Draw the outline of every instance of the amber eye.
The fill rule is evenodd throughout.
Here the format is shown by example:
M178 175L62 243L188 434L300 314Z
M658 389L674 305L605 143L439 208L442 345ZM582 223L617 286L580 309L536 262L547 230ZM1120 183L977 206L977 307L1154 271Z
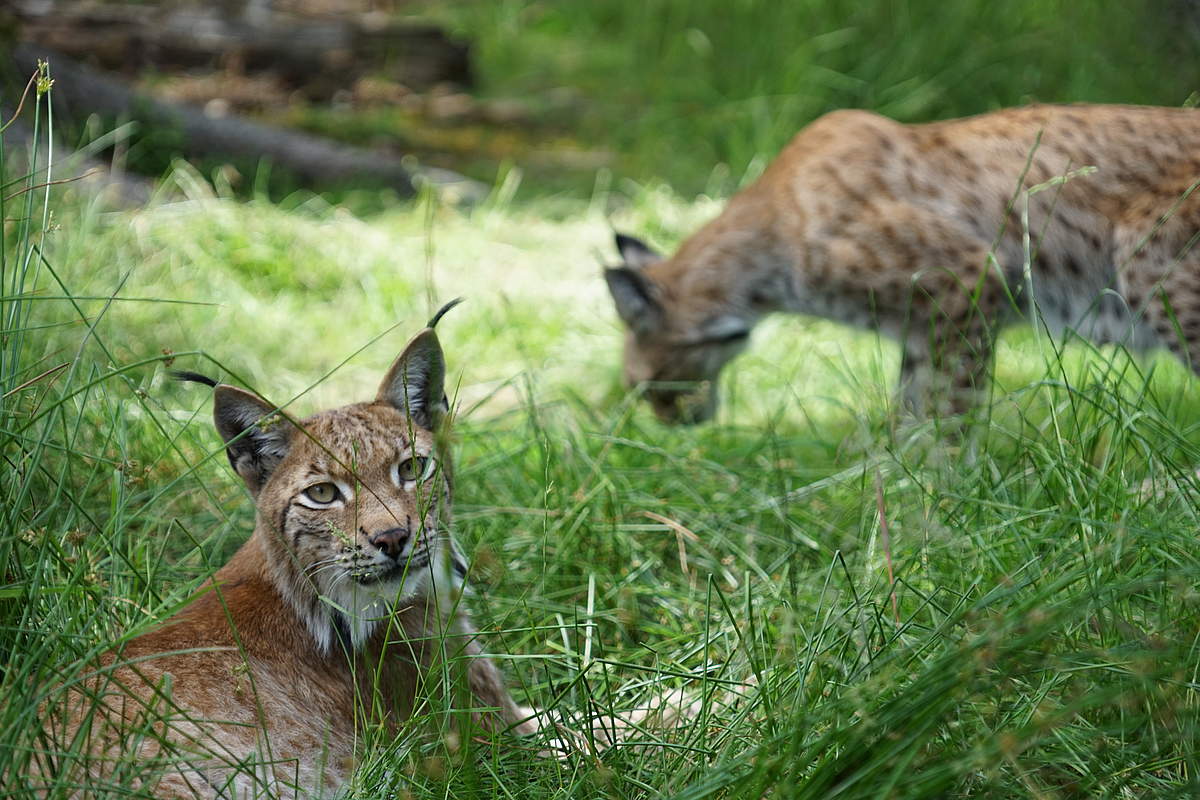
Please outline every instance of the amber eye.
M397 471L397 475L399 483L406 483L424 479L430 462L428 458L424 457L417 457L404 460L398 464Z
M330 482L322 482L309 487L304 491L304 495L310 500L316 503L324 505L332 503L340 498L340 493L336 485Z

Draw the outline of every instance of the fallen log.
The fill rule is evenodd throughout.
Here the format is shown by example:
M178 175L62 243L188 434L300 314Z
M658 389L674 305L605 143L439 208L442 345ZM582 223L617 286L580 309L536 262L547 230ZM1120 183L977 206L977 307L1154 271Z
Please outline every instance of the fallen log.
M248 74L269 73L315 100L325 100L370 72L419 91L444 82L468 87L472 82L468 44L450 38L440 27L427 23L394 22L375 16L309 18L262 9L238 15L224 10L220 4L181 6L169 4L155 6L124 4L67 3L25 0L12 4L20 40L34 42L94 67L133 75L150 68L166 71L194 68L235 68Z
M142 126L172 131L179 144L179 156L237 158L254 162L265 160L292 173L310 186L352 186L389 187L402 196L413 196L417 184L453 185L459 195L478 195L479 184L445 169L412 169L393 154L338 144L321 138L231 116L212 118L199 109L157 100L43 46L21 43L14 47L11 58L16 75L31 75L40 59L49 62L54 84L50 96L55 114L80 123L93 113L111 119L135 120Z

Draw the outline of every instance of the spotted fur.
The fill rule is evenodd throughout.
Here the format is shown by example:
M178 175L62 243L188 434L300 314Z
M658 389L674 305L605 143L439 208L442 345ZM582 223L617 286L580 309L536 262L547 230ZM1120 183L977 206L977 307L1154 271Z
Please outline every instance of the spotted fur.
M625 377L632 384L650 382L645 395L665 421L700 421L712 415L716 405L715 381L723 365L744 348L752 328L766 314L781 311L810 314L880 331L901 341L903 395L913 410L963 410L971 405L989 367L996 330L1019 318L1038 320L1056 334L1071 330L1094 341L1123 343L1139 351L1163 344L1194 367L1200 366L1200 250L1194 246L1200 223L1200 110L1121 106L1033 106L938 123L907 126L861 110L827 114L801 131L759 179L732 199L723 213L683 243L671 258L661 258L635 238L617 235L624 264L605 273L618 313L626 324Z
M536 726L511 698L495 665L484 656L461 602L466 563L450 536L452 484L449 454L440 447L438 432L444 409L442 352L432 327L414 337L383 380L375 399L295 420L257 396L228 385L214 386L214 417L232 465L255 497L258 519L252 536L177 615L99 660L91 677L46 705L45 744L29 780L62 774L86 787L79 796L104 796L120 782L157 797L313 797L334 795L350 776L365 725L396 725L427 705L444 671L459 671L468 690L468 717L485 729L530 733Z

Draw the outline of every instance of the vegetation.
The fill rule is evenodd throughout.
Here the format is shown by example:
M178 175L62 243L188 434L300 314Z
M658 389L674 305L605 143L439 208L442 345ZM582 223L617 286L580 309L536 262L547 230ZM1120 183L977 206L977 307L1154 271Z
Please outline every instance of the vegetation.
M299 414L365 396L410 333L447 297L469 297L439 328L456 386L457 530L472 563L475 613L519 696L579 728L590 709L626 709L682 687L704 702L698 717L597 756L545 759L510 739L458 750L419 720L396 747L372 750L355 796L532 797L1193 797L1200 791L1197 714L1200 553L1196 547L1200 398L1189 370L1166 357L1140 362L1073 342L1060 352L1031 328L1007 334L997 355L998 388L973 440L888 414L898 359L893 344L812 320L771 319L727 377L716 425L664 429L618 384L618 329L597 270L611 251L609 221L670 246L718 208L717 200L689 201L654 182L607 184L580 201L515 202L512 176L475 208L450 207L429 196L364 217L314 196L240 200L181 163L150 208L116 213L70 186L38 188L9 154L1 169L0 492L0 787L19 798L43 700L98 653L170 615L250 531L252 504L228 469L209 422L207 392L165 380L167 366L195 369L255 389ZM784 128L849 97L905 115L974 110L1024 97L1182 101L1132 62L1123 70L1100 64L1126 45L1057 3L1033 17L941 4L939 37L910 41L932 16L917 2L887 5L909 38L838 16L817 2L780 5L775 25L694 24L705 4L573 5L468 4L449 10L467 21L505 12L520 26L498 29L484 51L494 63L525 58L596 31L596 50L563 79L609 74L614 106L660 54L666 67L646 80L644 113L611 141L690 186L719 160L739 176L772 153ZM692 115L694 149L683 148L688 104L709 105L668 79L696 29L726 58L698 81L762 111L735 131ZM795 98L778 83L725 90L724 77L773 75L787 24L823 32L832 67L797 61ZM1081 26L1045 63L1029 60L1030 19ZM946 77L923 106L911 74L957 76L958 59L975 60L975 79ZM992 48L961 46L985 30Z
M644 182L664 179L684 195L725 195L752 176L804 125L826 111L847 107L872 109L906 122L963 116L1030 102L1114 102L1180 105L1197 89L1191 74L1178 66L1194 57L1197 30L1183 4L1163 3L1152 8L1107 0L1012 0L1002 3L895 0L858 4L820 0L610 0L603 3L507 0L503 2L418 2L413 9L449 25L474 43L484 96L520 99L540 112L537 126L427 125L399 112L303 112L294 119L322 131L391 141L490 181L493 175L479 156L515 163L531 175L530 196L556 191L587 197L594 189L597 162L605 162L615 175ZM575 103L554 102L565 92Z

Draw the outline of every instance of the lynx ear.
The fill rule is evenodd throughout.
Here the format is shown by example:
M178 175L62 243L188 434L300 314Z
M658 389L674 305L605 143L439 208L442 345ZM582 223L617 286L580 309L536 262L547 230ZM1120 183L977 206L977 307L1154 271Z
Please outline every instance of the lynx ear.
M626 266L636 269L641 269L651 264L661 260L661 256L653 251L649 246L637 238L620 233L615 233L615 240L616 246Z
M437 335L431 327L427 327L414 336L405 349L389 369L381 384L376 397L376 402L389 404L407 415L417 426L433 430L447 406L444 390L445 368L443 353Z
M269 478L271 473L287 453L293 431L293 425L281 416L271 419L268 425L263 419L276 411L275 407L253 394L226 384L218 384L214 391L214 422L219 433L226 444L227 455L235 471L242 477L252 494L257 495Z
M664 314L662 307L655 296L657 292L652 282L637 270L629 267L617 267L605 269L605 278L616 307L617 313L630 329L640 335L652 334L662 326Z

